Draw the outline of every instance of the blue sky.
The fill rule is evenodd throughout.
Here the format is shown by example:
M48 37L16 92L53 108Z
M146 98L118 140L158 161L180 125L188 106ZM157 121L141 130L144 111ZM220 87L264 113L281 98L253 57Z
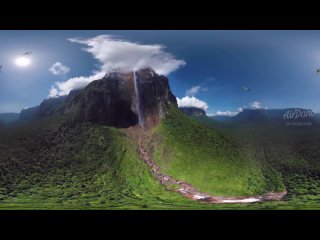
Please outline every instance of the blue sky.
M212 114L227 114L237 112L240 107L260 107L274 108L297 107L310 108L320 113L320 76L315 72L320 66L320 31L0 31L0 62L3 66L0 75L0 112L18 112L24 108L37 105L48 96L52 87L61 92L55 82L64 82L71 78L94 76L99 72L109 69L116 60L131 63L127 58L137 62L137 56L145 59L140 66L144 66L151 61L158 70L168 74L172 91L181 100L187 95L193 97L206 103L208 107L205 111ZM82 48L90 48L88 39L96 39L101 35L108 35L109 40L105 41L103 45L94 45L89 52ZM24 56L31 60L31 64L26 67L17 66L15 60L28 51L32 51L31 55ZM66 67L64 70L58 67L55 75L49 69L57 62ZM167 61L173 68L160 66L162 60ZM105 45L116 43L121 40L121 44L114 47ZM250 88L251 92L243 91L243 86ZM104 51L104 56L100 56L98 51ZM112 59L107 54L112 50ZM124 52L123 46L128 47ZM107 47L107 52L102 47ZM151 53L146 53L150 49Z

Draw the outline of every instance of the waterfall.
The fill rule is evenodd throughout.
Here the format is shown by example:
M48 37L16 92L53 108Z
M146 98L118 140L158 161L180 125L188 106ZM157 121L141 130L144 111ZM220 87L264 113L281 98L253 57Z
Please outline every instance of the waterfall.
M142 127L144 123L143 116L141 109L140 94L139 88L139 84L137 79L135 71L133 71L133 75L135 91L136 101L135 100L136 106L136 111L138 115L138 119L140 127L141 125Z

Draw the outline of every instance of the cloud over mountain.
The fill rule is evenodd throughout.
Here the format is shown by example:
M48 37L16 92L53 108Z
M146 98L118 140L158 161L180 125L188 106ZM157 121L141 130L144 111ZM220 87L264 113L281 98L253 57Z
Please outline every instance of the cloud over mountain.
M165 46L157 44L142 44L128 41L109 35L100 35L95 37L86 39L76 38L67 39L71 42L81 44L87 46L82 50L89 52L100 64L99 70L90 76L83 76L71 78L63 82L58 82L52 87L50 97L55 97L68 94L73 89L82 88L92 81L100 78L104 76L106 72L109 72L115 70L130 71L150 67L154 69L159 74L166 75L176 70L180 67L186 65L185 61L176 59L174 55L165 51Z
M250 106L254 109L258 109L262 108L262 103L257 101L255 101L251 103Z
M184 96L186 97L181 98L177 98L178 106L181 107L192 107L201 108L199 109L207 110L209 107L206 102L203 101L194 97Z

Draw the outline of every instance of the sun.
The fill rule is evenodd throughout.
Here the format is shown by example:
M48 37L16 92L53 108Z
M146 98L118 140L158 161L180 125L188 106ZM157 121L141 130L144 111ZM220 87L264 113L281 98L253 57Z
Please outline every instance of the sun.
M15 61L16 65L20 67L26 67L30 65L31 61L29 58L25 57L18 57Z

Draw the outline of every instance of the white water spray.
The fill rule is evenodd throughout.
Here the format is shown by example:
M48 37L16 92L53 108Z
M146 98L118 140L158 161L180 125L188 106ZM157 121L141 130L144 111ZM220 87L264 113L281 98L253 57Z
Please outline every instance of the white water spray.
M135 91L136 101L135 100L136 105L136 109L138 116L138 121L140 122L138 122L140 126L143 126L144 122L143 119L143 115L141 109L140 95L139 86L136 75L135 71L133 71L133 75Z

